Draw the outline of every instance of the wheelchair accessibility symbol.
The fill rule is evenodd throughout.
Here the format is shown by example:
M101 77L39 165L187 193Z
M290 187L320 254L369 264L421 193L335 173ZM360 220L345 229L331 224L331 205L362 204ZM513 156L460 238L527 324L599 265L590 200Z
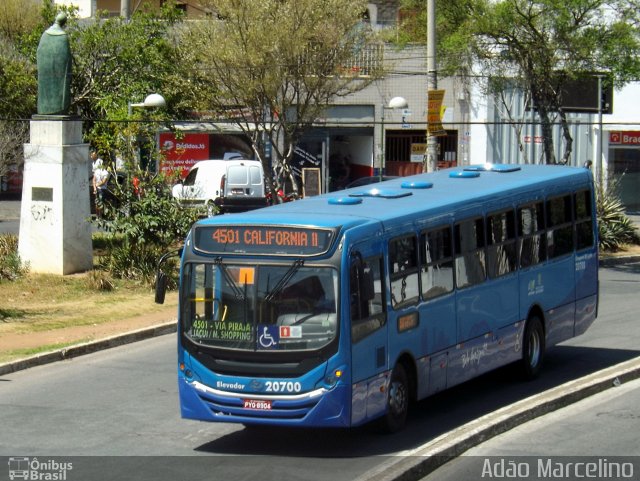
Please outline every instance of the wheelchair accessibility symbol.
M278 332L278 326L263 325L259 327L259 332L261 332L258 338L259 346L262 349L273 349L277 348L279 335Z

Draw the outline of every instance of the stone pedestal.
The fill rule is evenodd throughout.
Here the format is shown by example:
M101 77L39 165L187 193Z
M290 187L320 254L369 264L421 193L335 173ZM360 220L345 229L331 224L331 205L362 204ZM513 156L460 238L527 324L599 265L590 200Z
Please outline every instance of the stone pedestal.
M24 146L25 157L19 240L19 254L23 262L27 262L31 272L60 274L64 275L93 269L93 261L90 216L90 202L88 169L89 155L89 145L82 142L82 121L64 116L34 116L30 124L30 143Z

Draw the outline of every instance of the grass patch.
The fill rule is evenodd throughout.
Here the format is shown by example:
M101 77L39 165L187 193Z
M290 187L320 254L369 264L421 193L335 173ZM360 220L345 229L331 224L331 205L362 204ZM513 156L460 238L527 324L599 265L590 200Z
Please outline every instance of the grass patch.
M89 280L91 273L77 274L70 276L61 276L32 273L14 281L0 284L0 298L4 304L0 312L0 335L4 332L39 332L70 327L99 324L121 319L125 319L165 310L169 307L177 306L177 296L174 291L167 299L167 303L162 306L155 304L153 291L150 287L135 281L119 279L109 279L110 285L109 289L95 289L95 279Z
M0 352L0 363L4 363L20 359L31 357L40 354L61 349L93 340L90 338L85 338L77 341L63 343L59 343L40 346L36 348L31 348L19 349L2 352Z
M0 362L7 362L82 343L92 339L97 339L171 320L177 310L177 291L169 292L164 305L155 304L153 289L144 279L123 279L115 277L103 269L96 269L88 272L64 276L51 274L39 274L30 272L17 261L17 236L0 236ZM107 249L122 242L116 235L93 234L94 266L99 267Z
M27 311L23 309L10 309L0 308L0 322L14 322L17 320L22 319L26 317Z

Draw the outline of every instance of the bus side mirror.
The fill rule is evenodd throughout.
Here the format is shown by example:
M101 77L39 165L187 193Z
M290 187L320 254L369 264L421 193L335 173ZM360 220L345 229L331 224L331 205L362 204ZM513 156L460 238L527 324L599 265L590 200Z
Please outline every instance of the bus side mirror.
M155 303L160 304L164 304L166 294L167 286L167 277L165 273L158 269L156 276L155 287Z
M162 264L170 257L181 257L183 252L183 247L169 252L161 256L158 262L157 266L157 270L155 282L155 302L159 304L163 304L165 300L166 293L168 282L168 277L161 269Z

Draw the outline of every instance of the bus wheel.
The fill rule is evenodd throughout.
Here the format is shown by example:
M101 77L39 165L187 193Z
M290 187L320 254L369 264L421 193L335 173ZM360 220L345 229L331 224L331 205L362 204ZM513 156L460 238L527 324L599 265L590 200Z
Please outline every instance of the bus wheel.
M522 352L522 366L525 379L530 380L536 378L539 373L543 363L545 351L545 337L542 322L538 316L532 316L527 322L525 327Z
M387 409L385 415L381 420L382 422L381 426L384 432L391 433L397 432L403 428L405 424L407 416L409 403L409 390L407 374L402 364L397 364L392 373L387 394Z

